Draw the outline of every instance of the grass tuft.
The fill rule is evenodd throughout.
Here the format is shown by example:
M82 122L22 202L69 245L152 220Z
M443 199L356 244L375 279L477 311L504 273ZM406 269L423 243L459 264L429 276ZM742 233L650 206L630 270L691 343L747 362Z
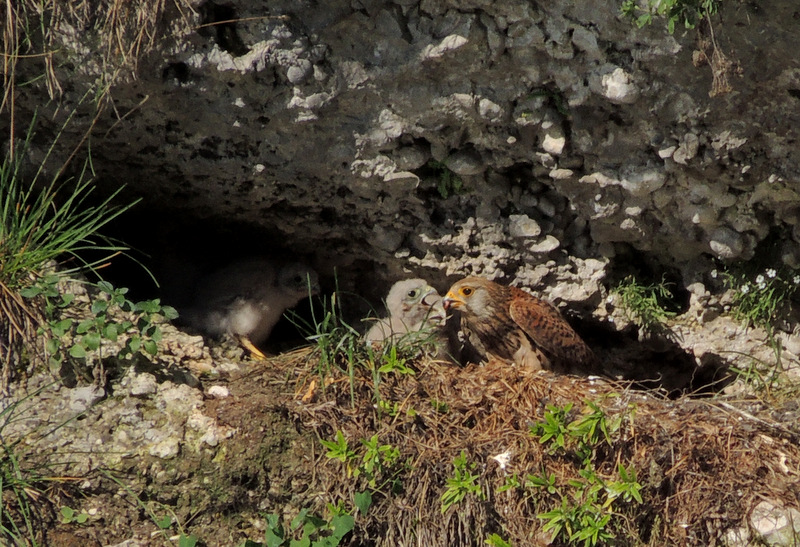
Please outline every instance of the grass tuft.
M44 166L57 141L58 135L31 179L23 176L23 165L33 134L34 121L30 127L25 140L15 153L9 150L0 166L0 309L3 313L0 319L0 365L2 369L1 389L5 391L14 372L26 358L29 362L44 354L41 339L37 338L37 330L44 322L43 299L22 299L24 292L37 284L46 272L59 266L59 275L70 276L82 271L98 269L113 256L128 250L124 245L99 235L101 229L135 204L113 205L121 189L104 199L94 200L90 160L86 162L76 180L61 179L58 172L47 182L42 182ZM101 252L99 259L87 262L81 256L81 252Z

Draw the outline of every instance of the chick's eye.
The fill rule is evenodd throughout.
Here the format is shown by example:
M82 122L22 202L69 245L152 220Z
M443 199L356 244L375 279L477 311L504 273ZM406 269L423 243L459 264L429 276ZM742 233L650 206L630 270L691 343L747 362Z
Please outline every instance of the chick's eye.
M410 290L407 295L410 298L416 298L416 295L417 297L419 291L416 289L412 289L414 290Z
M473 293L473 289L468 287L465 287L460 290L461 294L465 296L469 296Z

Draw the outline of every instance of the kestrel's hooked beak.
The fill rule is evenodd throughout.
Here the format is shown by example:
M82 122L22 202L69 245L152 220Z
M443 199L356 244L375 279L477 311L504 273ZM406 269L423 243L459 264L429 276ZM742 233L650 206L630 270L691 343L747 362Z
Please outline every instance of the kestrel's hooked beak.
M464 302L460 299L450 290L446 295L443 300L443 305L446 311L450 311L451 308L459 308L464 305Z

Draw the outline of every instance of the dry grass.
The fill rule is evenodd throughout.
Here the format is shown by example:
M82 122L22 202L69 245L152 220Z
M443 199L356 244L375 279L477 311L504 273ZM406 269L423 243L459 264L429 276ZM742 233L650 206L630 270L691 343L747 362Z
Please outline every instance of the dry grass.
M96 66L99 73L97 95L104 96L111 85L121 77L135 77L138 61L158 41L175 34L177 28L167 28L167 24L188 27L193 13L189 0L81 0L75 1L53 0L6 0L3 7L4 21L2 32L3 76L3 95L0 111L9 112L12 142L15 135L15 105L20 83L17 67L20 61L42 62L33 79L44 78L50 99L58 99L63 92L58 76L58 64L70 57L73 63L80 63L83 57ZM74 51L67 57L63 50L86 46L89 42L95 45L89 53ZM96 37L96 42L85 38ZM32 78L30 72L24 77Z
M529 488L500 489L511 475L555 473L561 492L569 492L568 480L578 479L579 464L569 451L552 451L529 432L531 425L542 420L546 406L574 403L573 419L588 400L597 402L609 418L622 417L622 426L612 437L612 445L596 445L592 463L601 479L611 481L619 463L635 468L642 486L643 503L617 505L610 530L615 534L614 545L711 545L729 529L744 525L751 508L764 498L796 507L800 489L800 451L798 435L781 426L737 410L738 406L709 399L665 399L609 381L531 372L505 366L461 367L433 361L421 365L415 376L385 376L377 390L382 400L398 405L395 415L377 410L371 374L356 371L354 400L351 405L350 378L337 372L310 396L308 387L317 376L312 358L302 352L276 361L269 374L288 379L287 391L294 394L285 406L302 427L314 430L321 439L332 440L340 430L353 449L363 454L361 442L377 434L380 442L399 448L412 469L401 474L402 492L377 491L368 518L357 521L356 544L453 546L484 545L485 538L495 532L515 545L547 544L550 539L537 515L560 506L560 496ZM363 477L348 476L344 464L326 457L323 449L315 464L320 506L341 500L350 505L356 492L366 489ZM463 449L476 467L485 501L471 495L442 514L441 499L448 478L453 476L453 460ZM504 470L493 456L509 451L511 458Z
M14 370L20 368L22 359L27 358L32 362L34 358L43 355L42 341L37 332L39 326L45 323L41 306L34 304L22 298L17 291L10 288L0 280L0 393L7 394L8 387Z

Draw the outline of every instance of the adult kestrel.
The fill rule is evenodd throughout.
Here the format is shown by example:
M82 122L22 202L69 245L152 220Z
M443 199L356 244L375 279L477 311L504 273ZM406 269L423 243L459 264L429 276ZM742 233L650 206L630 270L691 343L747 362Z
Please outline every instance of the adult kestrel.
M367 342L381 342L386 340L397 339L409 332L415 332L427 327L436 327L444 325L446 316L441 297L435 289L422 279L410 279L396 282L389 291L386 301L389 317L379 320L370 328L365 337Z
M286 310L296 305L303 299L319 292L318 276L311 268L299 263L284 263L258 258L234 263L208 276L197 287L194 306L183 313L182 318L190 325L211 336L218 337L226 334L232 336L258 359L267 358L256 346L266 341L274 327Z
M555 307L549 303L515 287L504 286L479 277L468 277L457 282L452 286L443 300L445 309L457 309L461 314L461 328L472 344L488 358L493 358L527 367L565 372L597 373L599 369L597 359L591 350L566 321Z

